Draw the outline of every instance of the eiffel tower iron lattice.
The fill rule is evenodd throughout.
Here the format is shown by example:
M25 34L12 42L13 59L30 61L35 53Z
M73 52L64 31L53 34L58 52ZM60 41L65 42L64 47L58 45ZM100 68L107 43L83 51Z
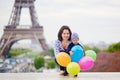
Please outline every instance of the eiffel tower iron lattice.
M9 52L11 48L14 43L20 40L26 39L30 39L36 41L40 46L40 48L41 46L43 50L48 50L48 47L46 43L45 39L43 35L43 26L39 25L37 16L36 15L35 7L34 4L35 0L15 0L11 15L7 26L5 26L3 35L2 36L0 40L0 56L6 56ZM31 21L32 25L25 25L21 26L19 25L21 12L22 8L28 8L30 13Z

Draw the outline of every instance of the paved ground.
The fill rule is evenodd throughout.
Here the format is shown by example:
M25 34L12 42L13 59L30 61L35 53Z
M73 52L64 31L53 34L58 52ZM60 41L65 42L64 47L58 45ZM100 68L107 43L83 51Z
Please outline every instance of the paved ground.
M110 73L96 72L89 72L85 73L87 72L82 72L77 75L79 76L75 78L71 76L60 76L58 72L44 72L42 73L0 73L0 80L120 80L120 73Z

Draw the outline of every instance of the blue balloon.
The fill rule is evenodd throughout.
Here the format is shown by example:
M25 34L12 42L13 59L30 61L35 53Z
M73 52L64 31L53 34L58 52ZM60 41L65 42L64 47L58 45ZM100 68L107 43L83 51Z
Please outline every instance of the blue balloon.
M73 62L77 62L78 64L79 60L83 57L83 54L84 52L82 47L78 45L76 45L70 50L74 53L71 55L70 55L72 63Z

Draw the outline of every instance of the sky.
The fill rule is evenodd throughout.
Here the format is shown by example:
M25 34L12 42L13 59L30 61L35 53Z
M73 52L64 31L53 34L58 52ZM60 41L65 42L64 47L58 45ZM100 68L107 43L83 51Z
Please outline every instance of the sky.
M116 42L120 41L120 0L36 0L35 3L35 8L39 22L39 24L43 26L44 28L44 35L47 43L50 43L57 39L57 34L60 27L64 25L68 25L72 31L73 32L77 32L79 35L80 41L84 43L90 43L88 42L98 43L99 41L103 41L107 43ZM0 0L0 9L1 7L0 14L0 38L3 34L3 29L5 25L7 25L12 11L13 3L14 5L14 0ZM20 25L31 25L29 13L29 10L27 9L22 9Z

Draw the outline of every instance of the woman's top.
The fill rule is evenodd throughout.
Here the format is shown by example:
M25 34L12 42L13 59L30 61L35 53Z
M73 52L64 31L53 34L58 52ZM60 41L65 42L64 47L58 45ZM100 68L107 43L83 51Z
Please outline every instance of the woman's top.
M61 52L66 52L66 51L62 46L62 42L60 40L56 40L54 44L54 52L55 58L57 54ZM71 42L72 41L68 41L68 46Z

